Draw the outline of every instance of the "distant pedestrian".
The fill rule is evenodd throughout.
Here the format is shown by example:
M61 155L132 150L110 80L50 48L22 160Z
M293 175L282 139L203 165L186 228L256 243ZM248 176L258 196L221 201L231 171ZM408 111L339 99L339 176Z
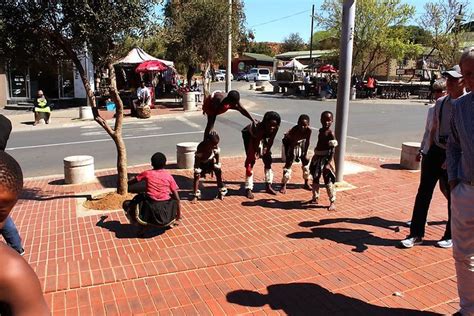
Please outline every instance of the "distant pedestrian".
M435 104L432 119L432 124L428 138L423 144L422 150L429 148L427 152L423 152L423 156L421 166L421 175L420 182L413 209L412 217L410 225L410 234L400 243L402 247L409 248L422 243L425 232L425 226L430 204L434 190L438 181L448 200L448 219L443 237L437 243L439 247L446 248L452 248L451 229L451 201L448 183L448 177L446 169L446 146L449 134L449 126L451 114L455 100L464 94L464 87L463 80L460 68L456 65L451 69L441 74L446 78L448 95L438 99Z
M451 192L452 216L453 255L455 262L458 291L460 299L460 315L474 315L474 136L474 47L470 47L463 52L459 63L464 80L464 84L471 92L456 100L453 109L450 130L450 135L447 146L447 154L448 176Z
M17 251L20 255L24 255L25 252L21 242L21 239L17 228L12 218L9 216L5 219L3 227L0 228L0 233L3 237L9 246ZM0 114L0 152L4 151L7 145L8 140L12 129L12 125L9 119L4 116ZM1 210L1 204L0 206L0 212Z
M294 161L298 162L301 161L301 166L303 174L304 184L304 189L311 189L308 183L309 179L309 161L307 154L310 143L311 132L309 115L301 114L298 120L298 124L290 129L284 136L282 141L284 149L285 160L285 164L283 168L282 183L280 190L281 193L286 194L286 186L290 179L292 171L291 168Z
M25 260L14 251L0 242L0 315L34 315L43 316L50 315L47 305L43 296L41 285L35 273ZM10 214L17 201L23 186L23 178L21 169L18 163L7 153L0 150L0 229L4 226L6 221L10 218Z
M40 123L38 122L42 119L44 119L45 123L48 124L50 123L51 108L47 99L44 95L43 91L42 90L38 90L37 95L33 102L34 105L35 121L33 125L35 126Z
M338 144L334 134L331 128L333 121L333 114L329 111L323 111L320 119L322 126L319 130L318 141L311 160L309 169L313 179L312 190L312 198L311 202L317 204L319 203L320 178L323 177L330 203L328 210L331 211L335 211L336 209L335 203L336 199L335 186L335 171L332 162L336 148Z

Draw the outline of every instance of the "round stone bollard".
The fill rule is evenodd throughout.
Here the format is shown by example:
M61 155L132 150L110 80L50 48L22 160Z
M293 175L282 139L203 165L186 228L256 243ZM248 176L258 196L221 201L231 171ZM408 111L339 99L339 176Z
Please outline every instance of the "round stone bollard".
M192 111L196 110L196 99L195 92L188 92L184 93L182 101L184 111Z
M95 180L94 158L92 156L82 155L77 156L69 156L64 158L64 180L66 184L77 184L91 182Z
M83 120L93 120L94 118L92 108L89 106L81 106L79 109L79 118Z
M402 144L402 148L400 162L400 166L405 169L414 170L419 170L420 168L420 162L416 160L416 158L419 152L421 144L418 142L406 142Z
M192 169L194 166L194 155L197 148L198 144L197 142L184 142L182 143L178 143L177 146L177 163L178 169Z

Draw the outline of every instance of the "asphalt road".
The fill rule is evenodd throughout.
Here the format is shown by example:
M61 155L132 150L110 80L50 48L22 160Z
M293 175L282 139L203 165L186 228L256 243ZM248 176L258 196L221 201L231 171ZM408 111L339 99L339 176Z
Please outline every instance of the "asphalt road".
M70 155L94 155L96 169L114 168L116 164L116 151L113 141L97 123L92 122L84 126L16 132L12 133L7 149L21 164L26 177L49 175L63 173L63 158ZM349 121L347 147L347 154L366 155L384 157L399 157L401 143L407 141L420 141L423 131L427 108L424 104L395 100L391 102L369 103L351 102ZM171 162L176 160L176 144L185 141L200 141L206 123L205 116L199 114L194 116L181 116L144 120L129 121L124 124L124 137L127 148L129 165L146 164L154 152L163 151ZM240 90L244 102L255 104L248 110L257 118L261 118L266 111L273 110L279 112L283 120L277 139L281 139L284 133L296 122L299 115L306 112L312 118L311 125L317 129L320 125L319 120L320 113L325 110L336 112L336 103L333 99L326 102L278 96L246 90L249 83L233 82L233 88ZM218 118L215 127L221 137L221 149L224 156L242 156L244 152L240 131L250 121L233 110ZM273 152L279 158L281 142L276 140ZM215 83L213 89L223 89L223 83ZM316 146L316 137L313 137L311 147Z

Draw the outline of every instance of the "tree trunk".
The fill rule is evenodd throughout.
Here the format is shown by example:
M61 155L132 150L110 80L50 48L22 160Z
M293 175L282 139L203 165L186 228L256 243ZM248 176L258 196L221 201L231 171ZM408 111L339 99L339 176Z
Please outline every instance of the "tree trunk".
M195 73L196 69L193 65L188 65L187 74L187 84L188 88L191 88L192 84L192 78Z
M126 195L128 192L128 185L127 162L127 156L125 144L122 136L123 114L123 103L117 90L116 83L116 78L114 68L110 62L108 65L110 82L110 93L113 100L116 106L115 122L114 135L112 138L114 140L117 150L117 193L121 195Z
M210 95L210 78L208 78L208 74L210 74L210 67L211 63L208 61L206 61L205 66L204 76L203 83L203 88L204 98L205 98Z

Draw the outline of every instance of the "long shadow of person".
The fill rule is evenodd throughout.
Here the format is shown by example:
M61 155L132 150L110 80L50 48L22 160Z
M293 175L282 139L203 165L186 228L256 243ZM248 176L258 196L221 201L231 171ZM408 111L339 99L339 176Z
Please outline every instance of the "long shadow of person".
M333 293L322 287L316 284L310 283L291 283L287 284L279 284L271 285L267 287L268 294L262 294L258 292L247 290L238 290L228 293L226 296L228 302L245 306L256 307L260 307L267 304L274 310L281 310L288 315L331 315L331 314L344 315L439 315L438 314L401 308L396 308L384 307L370 304L366 302L340 294Z
M382 246L398 246L399 240L384 239L373 235L372 233L365 230L344 228L320 227L316 228L312 228L311 231L303 232L297 232L286 235L287 237L295 239L310 238L328 239L340 243L353 246L352 252L363 252L368 249L367 245Z
M115 233L116 238L122 239L123 238L152 238L162 234L167 230L164 228L150 228L143 231L137 226L128 223L123 225L120 221L115 220L104 222L109 216L101 216L100 220L96 224L96 226L103 228Z
M310 204L304 201L299 200L281 201L274 198L269 198L267 199L262 199L251 201L245 201L240 204L243 206L260 206L265 208L280 209L288 210L301 209L305 209L326 208L321 205Z
M309 221L301 222L298 226L305 227L314 227L327 225L339 223L349 223L367 225L371 226L375 226L395 231L399 231L399 226L406 226L405 222L390 220L385 219L377 216L362 218L337 218L323 219L317 222L313 221Z

